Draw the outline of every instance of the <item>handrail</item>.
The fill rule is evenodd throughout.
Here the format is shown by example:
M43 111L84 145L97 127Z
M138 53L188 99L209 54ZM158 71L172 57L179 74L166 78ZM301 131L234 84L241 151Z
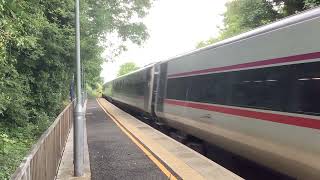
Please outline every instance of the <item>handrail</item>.
M28 155L24 158L22 162L15 172L11 177L12 180L38 180L55 179L62 156L64 149L68 136L71 126L72 128L73 121L74 99L57 117L50 127L42 134L37 143L32 146L31 150Z

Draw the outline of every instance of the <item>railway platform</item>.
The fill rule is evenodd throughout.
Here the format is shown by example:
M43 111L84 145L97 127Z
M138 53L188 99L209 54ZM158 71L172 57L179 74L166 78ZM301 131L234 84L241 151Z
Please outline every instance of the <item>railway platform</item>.
M160 179L205 179L226 180L230 179L235 180L241 178L233 173L191 149L183 145L164 134L158 131L118 108L104 99L101 98L88 100L87 105L86 116L87 134L88 154L90 161L85 162L90 169L87 174L91 176L84 179Z

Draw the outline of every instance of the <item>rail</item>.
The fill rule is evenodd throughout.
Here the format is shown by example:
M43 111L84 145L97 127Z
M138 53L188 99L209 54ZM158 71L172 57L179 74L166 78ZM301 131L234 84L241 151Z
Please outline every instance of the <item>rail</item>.
M25 157L20 165L15 172L11 177L12 180L51 180L55 179L63 153L70 129L73 123L73 119L74 101L73 101L60 113L53 123L42 135L36 144L32 148L29 154Z

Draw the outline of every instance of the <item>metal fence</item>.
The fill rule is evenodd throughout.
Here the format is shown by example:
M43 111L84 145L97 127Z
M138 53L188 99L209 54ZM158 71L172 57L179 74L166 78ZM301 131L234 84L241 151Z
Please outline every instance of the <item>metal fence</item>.
M68 136L71 126L72 128L73 118L74 103L70 103L59 115L55 120L51 126L45 131L36 144L32 147L31 151L24 159L16 171L11 177L12 180L52 180L56 177L60 162Z

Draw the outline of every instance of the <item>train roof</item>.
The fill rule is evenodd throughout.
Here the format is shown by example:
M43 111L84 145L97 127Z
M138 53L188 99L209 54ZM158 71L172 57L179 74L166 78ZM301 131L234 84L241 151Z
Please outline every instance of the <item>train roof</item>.
M317 7L310 10L304 11L300 13L296 14L290 16L271 23L263 26L258 27L250 31L248 31L230 38L223 40L208 46L185 53L175 56L166 60L160 61L162 63L176 60L182 57L191 55L205 51L217 48L226 45L246 39L272 31L278 29L291 25L307 20L309 20L315 18L320 17L320 7Z
M113 79L103 84L106 84L115 80L120 79L121 79L132 74L134 74L138 72L142 71L149 68L158 63L160 62L153 62L155 63L151 63L147 65L145 65L145 66L138 69L129 73L125 74L115 78L116 79Z

